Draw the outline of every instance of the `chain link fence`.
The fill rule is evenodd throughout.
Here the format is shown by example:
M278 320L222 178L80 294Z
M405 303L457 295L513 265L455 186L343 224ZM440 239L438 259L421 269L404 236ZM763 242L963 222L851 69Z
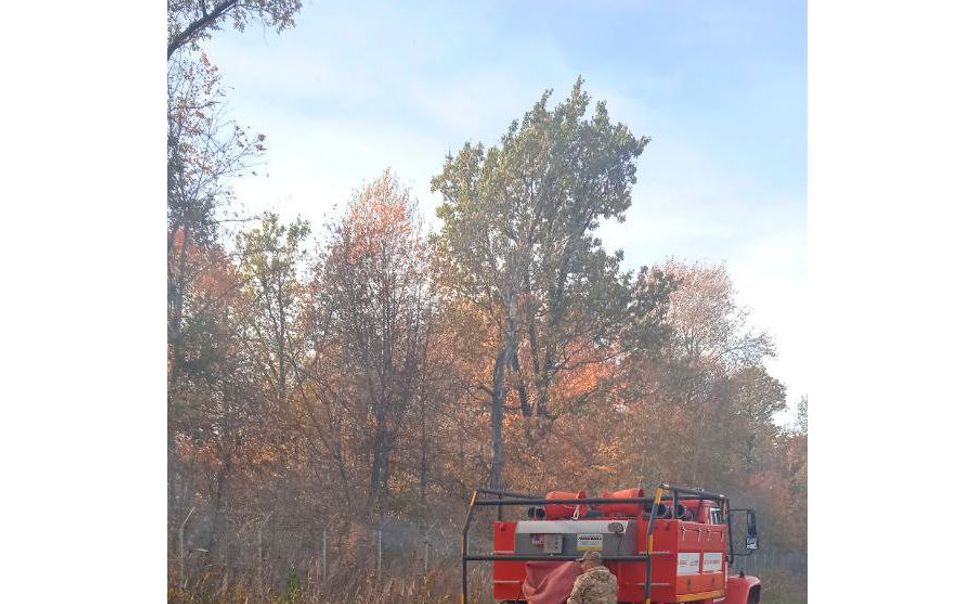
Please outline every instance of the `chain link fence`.
M190 514L180 528L173 567L178 589L204 593L227 593L236 585L250 593L279 594L300 591L305 594L322 594L334 589L379 585L390 582L407 580L422 583L435 576L451 575L457 572L460 554L459 529L445 522L410 522L389 518L372 524L336 518L315 523L293 522L270 513L238 524ZM472 534L471 547L490 547L490 541Z
M797 551L782 550L772 547L763 546L761 549L748 556L736 556L733 567L735 571L743 571L747 574L760 576L766 571L785 571L793 574L805 576L807 567L807 557L805 552Z

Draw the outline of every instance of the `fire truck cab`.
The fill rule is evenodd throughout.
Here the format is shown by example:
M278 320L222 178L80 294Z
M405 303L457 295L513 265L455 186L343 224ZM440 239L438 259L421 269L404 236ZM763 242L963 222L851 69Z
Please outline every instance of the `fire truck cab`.
M514 604L531 602L532 582L590 551L600 552L607 568L618 578L620 603L656 603L701 602L705 604L754 604L760 601L761 584L758 578L730 571L735 556L748 555L758 548L758 536L754 510L732 508L726 495L661 483L649 498L641 487L590 497L584 492L549 492L545 497L490 489L477 489L472 496L462 538L463 576L462 604L468 603L468 563L487 561L493 562L493 593L495 601ZM487 553L468 552L468 534L475 511L483 507L497 507L497 519L493 524L493 552ZM515 506L527 509L527 519L504 520L503 509ZM731 544L741 542L744 546L736 550ZM741 531L735 541L732 529Z

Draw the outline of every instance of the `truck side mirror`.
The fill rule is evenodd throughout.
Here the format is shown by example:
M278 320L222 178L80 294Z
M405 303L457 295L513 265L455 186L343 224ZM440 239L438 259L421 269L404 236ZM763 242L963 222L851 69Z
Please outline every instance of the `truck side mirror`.
M750 509L747 512L747 530L745 542L745 549L752 551L759 549L759 542L756 518L754 510Z
M731 509L729 512L729 527L733 526L732 531L732 535L736 534L744 524L744 529L743 550L738 548L742 546L742 541L735 539L731 541L731 555L749 555L759 548L759 537L758 533L756 515L754 509ZM744 523L741 520L741 516L744 516Z

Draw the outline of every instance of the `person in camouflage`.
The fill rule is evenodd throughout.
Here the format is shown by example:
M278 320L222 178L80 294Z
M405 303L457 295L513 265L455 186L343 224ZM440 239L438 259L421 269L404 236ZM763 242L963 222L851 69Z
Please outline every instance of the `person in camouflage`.
M602 563L602 555L597 552L587 552L578 560L582 568L582 573L576 579L567 604L617 604L618 592L618 582L616 578Z

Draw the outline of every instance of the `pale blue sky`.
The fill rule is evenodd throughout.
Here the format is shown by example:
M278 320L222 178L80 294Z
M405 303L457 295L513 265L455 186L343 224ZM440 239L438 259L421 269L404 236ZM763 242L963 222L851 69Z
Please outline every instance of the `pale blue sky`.
M592 97L607 100L610 117L653 139L639 161L638 180L627 222L601 229L607 247L623 249L629 267L661 261L668 255L726 263L757 326L768 330L778 343L780 356L769 363L770 371L788 386L791 406L808 390L806 344L806 6L802 1L702 1L420 2L331 2L307 0L294 29L277 36L273 31L219 32L203 47L220 67L231 90L231 115L268 136L267 174L237 182L238 201L248 210L274 209L289 218L299 214L317 223L346 202L353 190L389 166L412 188L429 220L438 201L429 191L429 179L438 172L446 153L473 139L493 145L513 118L520 117L546 88L554 88L557 101L581 74Z

